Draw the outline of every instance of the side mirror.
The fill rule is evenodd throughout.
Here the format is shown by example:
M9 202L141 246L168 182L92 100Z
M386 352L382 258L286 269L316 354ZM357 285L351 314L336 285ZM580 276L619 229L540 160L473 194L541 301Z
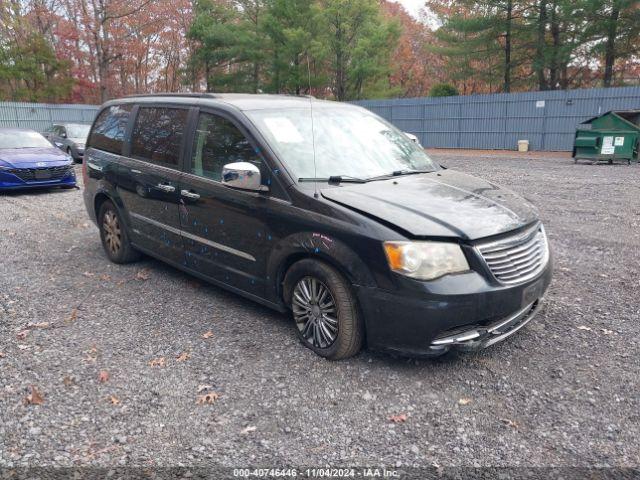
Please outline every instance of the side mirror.
M64 132L62 134L61 132L61 137L66 139L67 138L67 134L68 133Z
M248 162L236 162L224 166L222 170L222 184L231 188L252 191L266 191L269 189L265 186L261 185L261 173L257 166Z

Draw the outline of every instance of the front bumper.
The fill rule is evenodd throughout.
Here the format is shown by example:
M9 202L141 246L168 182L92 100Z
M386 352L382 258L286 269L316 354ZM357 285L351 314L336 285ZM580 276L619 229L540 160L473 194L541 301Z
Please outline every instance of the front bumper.
M23 180L18 176L8 172L0 170L0 190L28 189L29 188L43 188L59 186L76 186L76 178L75 173L72 169L68 174L61 178L45 180Z
M542 303L542 299L538 299L511 315L486 326L476 326L466 327L453 331L445 332L432 341L429 348L435 353L443 353L454 347L469 351L482 349L504 340L514 334L532 320L539 311Z
M552 262L550 258L547 265L538 276L520 285L506 286L493 283L477 273L450 276L431 286L428 281L419 289L414 281L412 287L400 288L394 292L368 287L356 287L359 303L364 315L368 344L371 349L388 351L404 355L419 356L441 355L451 349L473 350L487 347L509 337L533 319L539 310L552 276Z

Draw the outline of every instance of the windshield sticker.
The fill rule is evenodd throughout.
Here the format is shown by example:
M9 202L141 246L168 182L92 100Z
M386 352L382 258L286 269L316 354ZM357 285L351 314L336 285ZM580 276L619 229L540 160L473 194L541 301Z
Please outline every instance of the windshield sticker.
M304 143L304 138L293 123L288 118L282 117L270 117L263 120L278 142L283 143Z

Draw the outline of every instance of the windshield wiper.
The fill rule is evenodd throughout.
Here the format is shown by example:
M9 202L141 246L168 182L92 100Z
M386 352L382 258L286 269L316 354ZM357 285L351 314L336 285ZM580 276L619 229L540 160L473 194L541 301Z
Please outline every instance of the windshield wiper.
M301 182L315 182L313 181L322 182L328 182L329 184L352 183L365 183L369 180L356 177L345 175L338 175L336 176L331 176L327 178L299 178L298 181Z
M368 181L373 181L387 179L399 176L412 175L418 174L431 173L435 170L398 170L388 174L382 175L374 177L369 178Z

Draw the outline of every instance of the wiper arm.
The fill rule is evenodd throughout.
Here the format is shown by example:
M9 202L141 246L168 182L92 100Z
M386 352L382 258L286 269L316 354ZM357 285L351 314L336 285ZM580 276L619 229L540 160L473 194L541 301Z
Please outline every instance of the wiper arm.
M369 180L356 177L345 175L339 175L337 176L331 176L327 178L299 178L298 181L301 182L315 182L313 181L322 182L328 182L329 184L352 183L365 183Z
M418 174L431 173L435 170L398 170L388 174L382 175L370 178L369 181L382 180L391 178L399 176L412 175Z

